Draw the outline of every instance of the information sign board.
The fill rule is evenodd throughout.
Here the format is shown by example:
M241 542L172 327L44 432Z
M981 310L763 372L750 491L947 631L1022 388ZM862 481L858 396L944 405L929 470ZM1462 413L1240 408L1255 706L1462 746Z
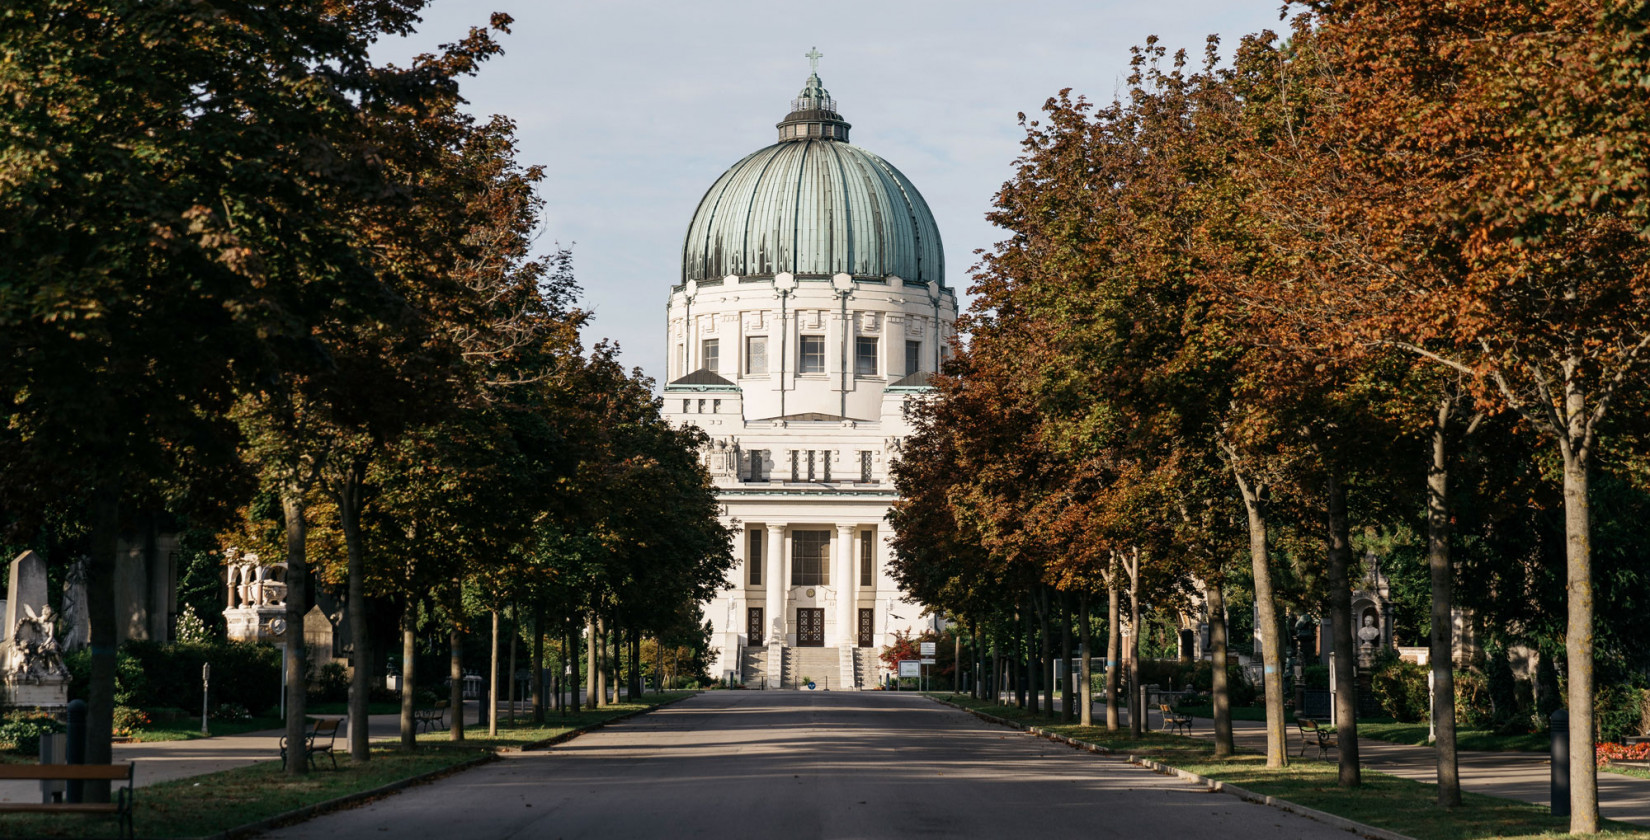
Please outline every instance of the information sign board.
M935 656L936 652L936 642L920 642L920 654L925 657Z
M899 663L899 676L902 678L916 678L921 677L921 663L916 660L901 660Z
M936 659L931 657L925 657L920 660L921 665L936 665Z

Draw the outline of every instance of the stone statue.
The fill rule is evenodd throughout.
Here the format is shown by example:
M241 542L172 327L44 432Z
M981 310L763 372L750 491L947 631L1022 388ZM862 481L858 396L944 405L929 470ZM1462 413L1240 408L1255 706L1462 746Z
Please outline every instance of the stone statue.
M89 611L87 605L87 571L90 558L82 557L69 565L64 582L62 619L66 628L62 643L62 651L73 651L86 647L89 643Z
M31 607L24 606L26 616L19 619L12 633L12 654L8 675L18 681L29 681L37 683L49 678L67 679L68 673L64 665L56 636L56 613L45 605L38 616Z

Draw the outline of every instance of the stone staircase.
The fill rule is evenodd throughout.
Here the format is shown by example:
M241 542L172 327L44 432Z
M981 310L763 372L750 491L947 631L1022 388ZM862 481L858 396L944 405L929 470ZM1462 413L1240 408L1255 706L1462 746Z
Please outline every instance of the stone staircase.
M821 647L786 647L782 687L792 689L805 687L800 678L811 677L818 689L839 690L842 686L842 659L838 649Z
M768 652L765 648L757 647L745 647L742 652L741 665L741 682L747 689L760 689L769 685L767 664ZM777 680L772 681L777 685Z
M843 690L859 690L861 686L857 673L857 658L854 647L844 646L839 649L839 685L843 686Z
M879 673L879 662L877 648L859 648L854 648L857 685L862 689L868 689L876 686Z

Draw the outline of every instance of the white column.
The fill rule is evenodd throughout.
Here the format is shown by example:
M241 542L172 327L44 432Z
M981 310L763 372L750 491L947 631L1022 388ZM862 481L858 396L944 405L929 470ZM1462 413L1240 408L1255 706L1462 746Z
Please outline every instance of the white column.
M769 522L766 527L767 540L765 581L766 591L765 619L767 626L767 645L784 645L787 624L785 614L785 593L788 587L783 575L784 569L785 525Z
M856 579L853 572L855 526L848 524L838 524L837 529L834 573L837 593L836 646L851 647L855 642L855 629Z

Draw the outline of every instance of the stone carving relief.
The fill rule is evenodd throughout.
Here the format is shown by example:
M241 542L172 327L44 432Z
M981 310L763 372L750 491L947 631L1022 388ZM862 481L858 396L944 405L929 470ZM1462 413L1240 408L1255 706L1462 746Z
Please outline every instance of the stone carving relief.
M39 683L49 679L62 680L70 676L63 662L56 634L56 613L48 606L43 606L38 615L31 606L23 605L24 615L11 630L10 655L5 672L11 681Z

